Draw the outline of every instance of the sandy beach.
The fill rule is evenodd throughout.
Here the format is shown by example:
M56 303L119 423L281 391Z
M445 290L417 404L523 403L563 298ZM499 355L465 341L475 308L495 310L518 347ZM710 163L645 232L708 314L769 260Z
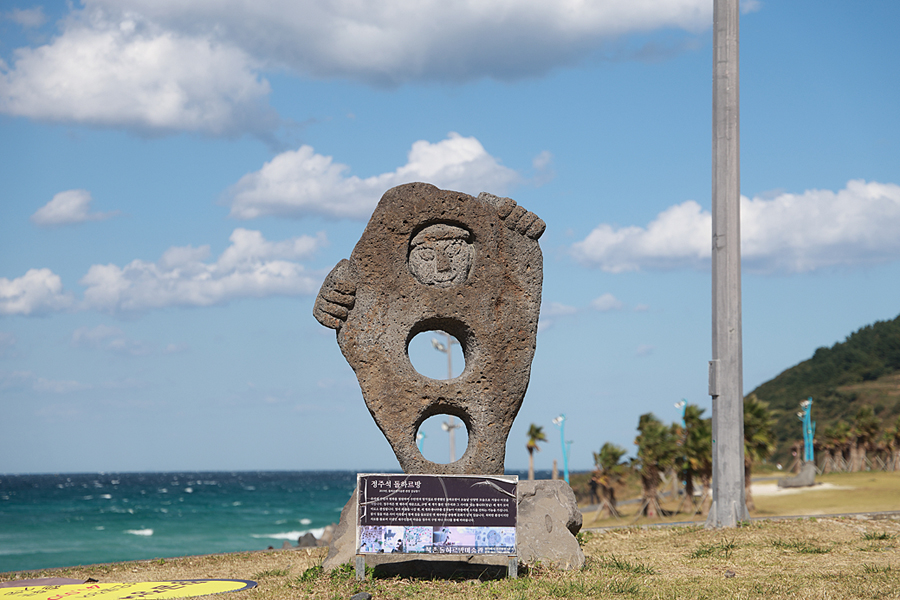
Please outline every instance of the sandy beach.
M767 496L786 495L806 493L813 493L819 491L830 490L853 489L851 486L841 486L826 482L824 483L818 483L812 486L791 488L782 488L778 487L777 483L763 483L751 485L751 490L754 497L761 496Z

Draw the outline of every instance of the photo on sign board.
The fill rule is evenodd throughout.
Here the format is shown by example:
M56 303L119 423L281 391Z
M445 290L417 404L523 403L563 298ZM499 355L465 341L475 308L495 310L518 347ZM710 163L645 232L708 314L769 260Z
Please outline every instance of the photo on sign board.
M515 537L515 527L434 527L433 537L434 543L431 553L491 554L496 553L514 553L516 544Z
M425 553L430 551L430 548L433 543L433 528L429 526L408 526L404 528L404 551L408 553Z
M359 549L359 553L379 553L384 552L384 539L385 527L381 526L364 526L359 528L359 536L360 542Z

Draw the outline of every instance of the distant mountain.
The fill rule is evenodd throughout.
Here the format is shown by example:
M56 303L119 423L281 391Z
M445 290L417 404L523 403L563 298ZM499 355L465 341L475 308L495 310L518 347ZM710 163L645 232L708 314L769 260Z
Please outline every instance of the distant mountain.
M900 315L893 320L876 322L860 329L830 348L822 347L816 350L812 357L783 372L751 392L761 400L766 401L778 417L774 428L778 447L772 460L785 463L791 459L791 444L802 440L801 423L796 414L800 410L799 402L811 396L813 400L812 417L817 422L815 438L819 439L825 427L839 420L844 420L851 424L859 406L872 406L876 415L882 422L882 428L891 427L900 411Z

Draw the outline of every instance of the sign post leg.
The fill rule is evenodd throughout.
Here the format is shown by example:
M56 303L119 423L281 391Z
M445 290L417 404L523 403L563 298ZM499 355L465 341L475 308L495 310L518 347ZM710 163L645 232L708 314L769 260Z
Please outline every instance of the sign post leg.
M517 578L517 556L511 556L508 560L508 578L515 579Z
M365 568L366 564L365 557L361 555L357 555L355 562L355 571L356 579L361 581L365 579Z

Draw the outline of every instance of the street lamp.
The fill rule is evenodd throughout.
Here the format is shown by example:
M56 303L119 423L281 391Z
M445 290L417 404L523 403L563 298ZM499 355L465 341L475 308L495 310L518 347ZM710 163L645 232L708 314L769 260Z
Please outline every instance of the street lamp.
M682 427L684 428L686 427L685 418L685 413L687 401L683 398L681 401L674 404L676 408L680 409L681 413L681 419Z
M809 396L808 399L800 402L800 406L804 411L796 413L803 423L804 445L804 462L810 462L814 461L814 444L813 444L815 428L815 422L811 422L811 407L814 401Z
M564 479L566 483L569 483L568 454L568 446L573 442L565 442L564 425L566 418L564 414L560 414L559 416L553 419L552 423L560 428L561 436L561 443L563 455L564 475Z
M685 416L686 406L687 404L686 399L682 399L682 400L674 404L675 408L680 409L681 414L682 434L682 449L686 451L686 442L687 434ZM677 486L677 479L673 480L673 484ZM686 455L684 458L686 459Z
M419 431L416 436L416 441L419 450L421 454L425 438L427 437L423 432Z
M461 425L454 422L453 416L449 416L448 421L446 421L441 424L441 428L445 431L449 433L449 463L455 462L455 435L454 430L460 427Z
M448 368L447 379L453 379L452 360L452 344L460 344L449 333L443 332L447 339L446 345L435 338L431 340L432 346L437 350L447 354L447 362ZM449 462L452 463L456 461L455 452L455 430L462 425L455 423L453 415L448 415L448 420L442 423L441 428L449 433Z

